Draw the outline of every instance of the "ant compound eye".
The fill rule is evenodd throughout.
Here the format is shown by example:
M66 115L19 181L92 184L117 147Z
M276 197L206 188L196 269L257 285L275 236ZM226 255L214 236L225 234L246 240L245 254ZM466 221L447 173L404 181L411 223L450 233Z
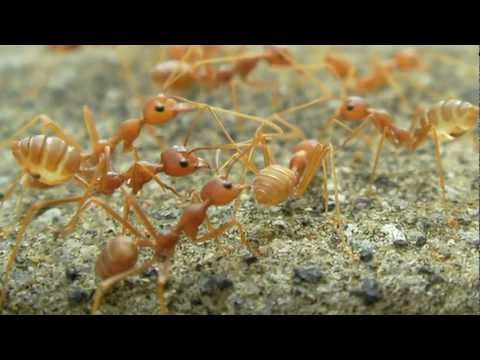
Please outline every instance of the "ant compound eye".
M165 106L161 105L156 105L155 107L155 111L159 113L161 113L165 111Z
M187 168L189 166L189 162L185 159L182 159L180 162L180 166L183 168Z
M349 111L353 111L355 108L355 106L351 104L347 105L347 110Z
M225 189L230 190L233 188L233 184L232 183L227 181L228 182L225 182L223 186L224 186Z

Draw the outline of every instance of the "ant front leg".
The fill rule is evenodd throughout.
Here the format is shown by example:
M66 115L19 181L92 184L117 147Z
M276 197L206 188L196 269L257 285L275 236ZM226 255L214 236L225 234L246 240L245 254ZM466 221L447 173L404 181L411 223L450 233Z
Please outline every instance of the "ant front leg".
M368 190L369 194L372 194L373 190L373 183L375 179L375 174L377 169L381 151L383 147L386 136L385 129L382 133L375 155L372 169L369 181Z
M193 238L192 241L198 243L206 242L214 238L217 238L221 236L229 230L235 226L239 230L241 242L254 256L259 257L264 255L260 250L253 247L246 237L244 227L237 220L233 219L230 222L218 228L213 230L199 238Z
M433 126L431 132L432 133L432 137L435 144L435 151L437 167L437 170L439 178L439 184L442 191L442 199L445 209L446 201L446 196L445 177L444 170L441 157L441 146L436 129Z
M90 206L95 205L101 208L113 219L117 221L126 229L133 235L139 238L143 238L143 235L131 225L128 221L123 218L110 206L103 200L97 197L91 197L80 207L75 217L71 219L69 223L65 226L64 234L70 234L73 230L79 218L83 212L87 210Z
M328 152L330 147L328 146L324 146L321 144L317 144L313 151L308 159L308 163L302 175L300 182L297 186L295 193L296 196L300 196L304 195L322 163L325 156Z
M3 196L0 200L0 210L3 206L4 202L8 201L12 196L19 184L21 184L23 179L24 179L24 172L20 172L16 177L10 184L6 189L6 190L2 192Z

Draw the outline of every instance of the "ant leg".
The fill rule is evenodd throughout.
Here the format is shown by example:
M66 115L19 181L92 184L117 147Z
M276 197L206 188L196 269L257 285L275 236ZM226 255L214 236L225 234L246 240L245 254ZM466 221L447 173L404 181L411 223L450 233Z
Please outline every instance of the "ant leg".
M127 223L128 223L130 211L130 205L127 199L128 198L124 198L123 215L123 220ZM126 226L123 226L122 229L122 234L126 236L127 230Z
M140 221L145 227L147 231L153 239L159 239L160 237L158 233L156 231L153 225L142 208L140 206L136 198L131 194L130 194L123 189L122 190L129 204L132 207Z
M240 150L238 145L233 139L228 132L222 121L216 112L216 109L213 108L207 105L208 110L212 116L216 121L218 125L222 130L224 134L232 145L238 150ZM254 162L246 161L246 165L242 153L238 155L239 159L252 171L257 173L258 171L253 163ZM235 160L236 162L238 159L234 157L237 156L237 155L234 155L227 163L231 161L235 158ZM263 123L260 127L260 129L264 127ZM224 169L225 165L221 167Z
M28 185L23 182L24 176L22 172L9 187L6 192L3 199L0 202L0 210L3 206L4 202L8 200L13 194L18 184L21 184L22 189L17 197L15 207L16 218L19 222L21 217L22 203L25 193L30 189ZM5 237L8 237L12 232L16 225L7 225L3 231Z
M307 138L306 137L303 131L298 127L291 124L286 120L281 117L280 115L276 114L275 113L274 117L276 121L277 121L291 131L291 133L290 134L286 133L284 138L282 135L282 138L287 139L291 138L296 139L304 140Z
M302 104L294 106L276 113L275 113L270 116L266 118L269 119L276 115L284 117L284 116L289 115L316 105L335 99L335 97L331 96L324 96Z
M16 177L6 189L6 190L2 192L3 196L0 200L0 210L3 206L4 202L8 201L12 196L14 192L17 187L22 181L24 177L24 172L20 172Z
M206 234L199 238L192 239L192 241L196 243L200 243L205 242L214 238L219 237L232 228L235 227L239 230L241 242L253 255L258 257L263 254L257 249L255 249L247 239L245 233L244 227L236 220L232 219L231 221L212 231Z
M340 206L339 196L338 185L336 168L335 161L335 152L333 147L330 143L329 146L329 157L332 176L334 183L335 200L336 204L335 209L335 213L337 229L341 229L342 224Z
M19 230L17 234L15 243L11 251L7 261L3 278L3 288L2 293L0 299L0 311L1 311L6 300L8 283L10 275L13 269L14 263L16 259L18 251L23 240L27 228L30 223L34 220L34 216L41 210L48 207L81 201L82 197L72 197L70 198L58 199L54 200L42 201L33 204L22 221Z
M159 130L154 126L146 123L145 128L147 129L147 133L157 144L157 145L161 151L166 150L167 146L167 145L163 136L159 135Z
M164 315L168 314L168 308L165 297L165 288L167 284L171 269L171 262L169 257L163 264L162 262L162 268L159 273L157 280L157 293L160 309L160 314Z
M373 165L369 182L369 193L372 193L372 189L373 183L375 179L375 175L378 165L380 154L383 147L386 135L385 132L383 132L376 152Z
M92 152L95 152L95 149L100 139L96 126L92 111L89 107L85 106L83 109L83 113L85 126L87 130L90 140Z
M332 94L331 90L310 71L309 71L307 66L301 65L296 63L294 59L290 56L285 54L281 54L281 56L285 58L290 64L290 66L307 80L309 80L315 83L326 96L331 96Z
M64 228L63 232L63 236L66 237L71 234L74 230L80 219L81 215L86 209L88 206L85 206L88 199L94 196L94 190L98 183L100 179L105 177L110 169L111 163L110 152L110 148L106 147L102 157L100 159L96 166L95 170L89 182L87 182L82 178L77 176L74 178L81 186L85 188L85 192L82 198L79 202L80 206L75 213L71 219Z
M332 179L333 177L335 200L335 216L336 230L337 234L340 238L344 251L353 259L358 261L358 257L353 252L349 244L344 231L343 227L343 223L341 215L340 203L339 196L338 183L336 167L335 162L335 152L332 145L330 143L329 148L329 157Z
M382 75L386 77L385 78L387 82L397 94L399 97L401 101L406 108L406 110L410 112L412 111L412 107L406 96L404 91L397 81L395 80L394 76L386 72Z
M130 222L124 219L103 200L97 197L91 197L82 205L78 212L78 217L92 205L95 205L103 209L112 218L121 224L133 235L139 238L143 238L143 234L133 227ZM66 229L73 229L75 224L72 222L73 218L65 228Z
M295 196L302 196L306 191L311 182L315 176L318 170L321 165L324 158L329 150L329 146L325 146L319 143L312 152L311 156L308 159L308 164L303 173L300 183L296 186Z
M94 300L91 311L91 314L94 315L97 313L102 303L103 298L106 292L110 289L117 283L129 277L137 275L143 273L156 263L158 261L155 259L147 262L132 269L119 274L113 276L101 282L97 288L94 296Z
M115 52L120 65L121 76L122 76L128 89L133 98L141 103L145 102L144 101L144 97L137 95L142 93L138 79L133 68L133 62L128 58L132 56L128 52L133 51L133 46L125 45L115 46Z
M172 72L169 76L165 81L162 87L163 91L165 91L177 81L185 73L185 69L177 69L176 71ZM194 48L193 46L189 46L183 57L178 61L181 63L185 63L192 53L192 51Z
M327 213L328 211L328 183L327 168L327 164L325 160L322 160L322 164L323 176L323 189L324 207L325 211L323 212Z
M361 125L356 128L352 131L351 132L350 136L346 139L340 147L342 148L346 146L349 142L360 134L363 129L367 127L370 123L371 117L369 117L363 121Z
M445 178L444 171L442 163L441 154L441 146L436 129L432 127L432 135L435 145L435 151L437 166L437 170L439 178L439 181L440 187L442 191L442 199L445 206L446 203L446 197Z
M190 139L193 132L193 130L197 122L201 115L205 112L206 108L200 108L194 118L191 122L190 126L184 141L184 146L186 147L188 144Z
M79 150L83 149L74 138L66 134L57 123L45 115L41 115L34 118L18 130L8 139L0 142L0 148L5 146L32 127L36 126L40 122L42 125L42 134L46 134L49 129L58 137L64 141L69 145L74 147Z
M210 110L235 117L250 120L255 122L269 127L275 130L277 133L282 134L284 133L282 129L277 125L268 119L242 113L213 106L203 103L195 102L187 99L180 96L171 96L175 99L186 103L194 106L198 108L207 108L211 112Z
M140 168L152 178L152 180L156 182L162 189L164 191L168 190L175 194L176 196L181 198L182 197L176 190L176 189L166 184L162 181L158 175L154 174L151 170L146 167L142 166L141 164L137 164Z

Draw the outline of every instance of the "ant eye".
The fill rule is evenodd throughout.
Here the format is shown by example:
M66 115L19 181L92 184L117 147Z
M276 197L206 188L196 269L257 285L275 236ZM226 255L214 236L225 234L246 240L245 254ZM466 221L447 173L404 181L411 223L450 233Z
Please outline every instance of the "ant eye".
M160 113L165 111L165 107L162 105L158 105L156 106L155 107L155 111Z
M228 190L231 190L233 188L233 184L230 182L225 182L224 184L224 188Z
M347 110L349 111L353 111L355 109L354 105L350 104L348 105L347 106Z
M189 166L189 162L185 159L182 159L180 162L180 166L183 168L185 168Z

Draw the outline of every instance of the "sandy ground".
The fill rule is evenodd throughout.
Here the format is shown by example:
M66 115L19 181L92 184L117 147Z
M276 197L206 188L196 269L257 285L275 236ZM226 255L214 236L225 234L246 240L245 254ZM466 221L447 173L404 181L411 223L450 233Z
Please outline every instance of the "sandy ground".
M238 216L253 244L266 251L266 256L255 258L241 245L236 231L228 232L219 243L193 244L184 238L177 250L167 293L170 312L177 314L479 314L479 182L478 149L468 135L442 147L449 201L446 210L442 209L433 145L430 141L412 155L386 146L381 159L373 197L367 193L372 153L378 138L371 136L372 146L357 141L337 153L341 208L348 245L360 259L353 259L341 245L332 222L335 205L332 196L325 214L322 198L322 178L318 175L306 195L274 208L263 208L256 204L250 193L244 194ZM149 81L149 69L161 56L161 47L89 47L67 55L52 54L42 46L0 46L0 138L5 139L33 116L44 113L56 120L87 147L88 141L82 119L82 106L87 104L94 110L100 133L109 136L122 120L139 116L142 98L159 92ZM66 239L59 236L59 230L73 212L75 207L59 207L42 212L29 228L12 276L5 314L88 314L97 280L94 273L95 259L105 242L119 231L119 227L96 208L89 210L76 231ZM478 47L421 47L420 51L427 69L398 79L411 108L399 101L398 91L391 87L367 96L370 103L391 111L400 126L408 127L415 109L451 96L478 104ZM128 279L109 294L102 309L102 314L158 314L155 268L141 276ZM303 79L293 72L273 71L262 65L251 78L277 80L280 84L280 110L322 96L317 82ZM288 120L300 127L311 137L339 144L346 134L341 128L327 135L321 129L338 104L334 101L289 116ZM181 212L178 202L152 184L139 197L158 229L165 229L176 222ZM271 92L243 87L239 90L241 112L262 116L273 113ZM0 266L2 270L16 231L8 234L7 227L15 224L15 197L0 209ZM191 147L225 142L225 138L209 117L205 116L195 132ZM228 88L214 91L195 89L183 94L186 98L232 109ZM181 144L193 115L186 115L158 130L165 144ZM391 56L395 48L352 46L343 49L364 72L373 50L383 57ZM36 201L80 193L74 185L47 191L32 191L25 194L22 205L25 210ZM19 171L7 146L0 151L0 189L4 189ZM151 161L158 160L161 149L146 130L137 144L143 157ZM232 135L238 141L249 139L255 130L255 124L245 123L241 130L234 117L222 117ZM180 190L199 189L213 174L205 172L171 182ZM319 63L325 47L294 47L294 52L303 64ZM272 143L272 150L278 163L287 165L294 142ZM232 216L232 208L210 210L213 222L219 226ZM319 70L316 78L338 94L340 86L325 71ZM131 155L119 154L114 165L123 170L132 160ZM116 209L121 210L121 197L117 195L109 200ZM213 162L215 153L205 153L204 157Z

